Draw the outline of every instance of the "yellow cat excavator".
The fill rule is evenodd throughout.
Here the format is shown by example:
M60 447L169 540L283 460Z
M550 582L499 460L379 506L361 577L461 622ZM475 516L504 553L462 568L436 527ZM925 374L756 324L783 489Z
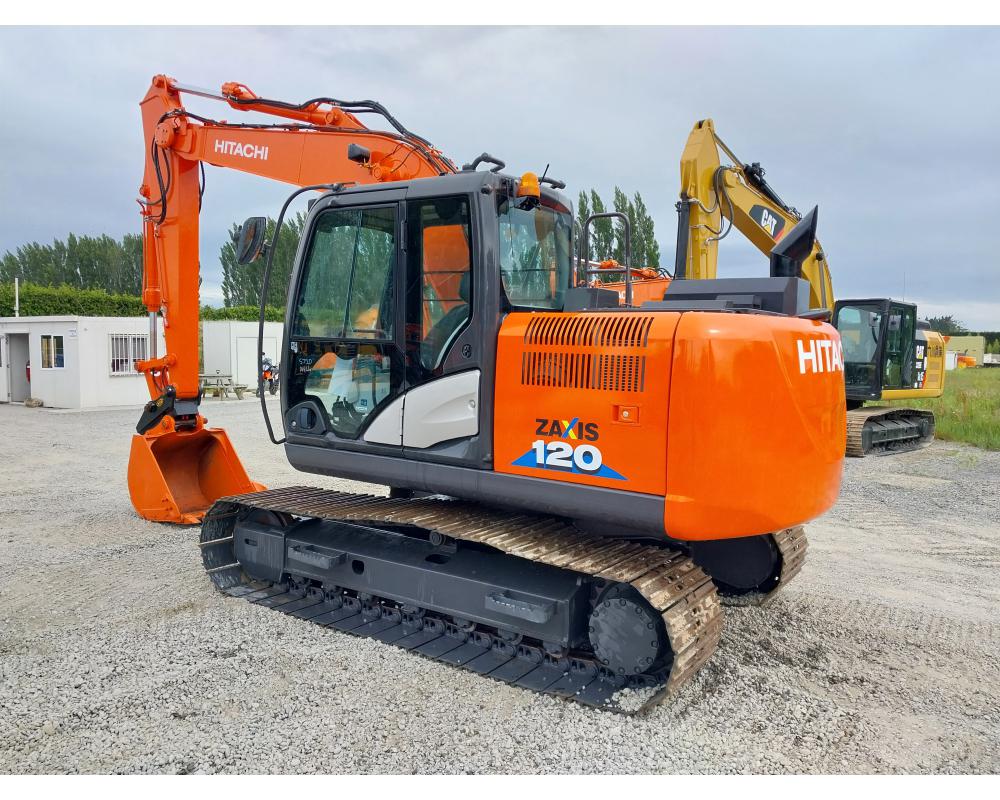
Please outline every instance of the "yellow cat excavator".
M717 278L718 243L735 227L770 259L771 276L801 277L808 282L808 305L821 318L831 319L842 338L848 412L847 456L861 456L913 448L929 442L934 434L934 413L912 408L865 405L874 401L938 397L943 393L945 348L943 337L918 320L916 305L886 298L835 300L828 262L818 239L791 241L787 234L803 220L797 209L786 204L766 181L760 163L747 164L738 159L717 134L710 118L695 124L682 154L677 247L674 274L665 296L676 296L697 280ZM733 293L732 303L754 305L754 298ZM822 361L808 350L799 355L805 362ZM732 163L723 165L720 152Z

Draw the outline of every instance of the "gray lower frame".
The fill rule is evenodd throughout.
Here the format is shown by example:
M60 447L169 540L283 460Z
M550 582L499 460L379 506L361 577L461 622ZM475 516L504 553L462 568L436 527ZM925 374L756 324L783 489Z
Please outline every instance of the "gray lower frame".
M412 489L418 491L441 493L498 506L503 506L610 525L610 529L600 528L601 535L633 537L640 532L655 538L664 538L664 497L500 473L392 457L286 443L285 450L290 464L300 471ZM519 498L515 504L510 501L512 497Z
M408 537L392 537L360 525L311 518L286 529L244 520L237 523L234 533L234 551L245 572L256 580L279 582L288 574L359 593L388 598L397 603L426 609L572 648L586 646L591 583L589 576L496 552L485 552L474 547L438 547L426 541Z

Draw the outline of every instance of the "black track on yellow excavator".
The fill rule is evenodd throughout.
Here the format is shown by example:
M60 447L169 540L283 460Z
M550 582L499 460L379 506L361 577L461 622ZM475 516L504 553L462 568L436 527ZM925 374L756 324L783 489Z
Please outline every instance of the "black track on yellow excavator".
M911 408L876 406L867 406L847 411L847 436L846 455L853 457L863 457L867 455L882 455L920 448L930 443L934 439L935 421L933 412Z

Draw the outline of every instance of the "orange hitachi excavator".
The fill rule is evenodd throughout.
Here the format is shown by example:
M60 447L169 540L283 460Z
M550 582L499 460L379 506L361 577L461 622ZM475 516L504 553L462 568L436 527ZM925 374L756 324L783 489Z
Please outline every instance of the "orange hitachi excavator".
M798 277L756 281L761 308L733 309L709 287L693 298L621 303L617 293L574 284L574 217L559 181L532 173L505 175L503 162L485 153L460 169L375 103L318 98L297 105L258 97L238 83L213 93L157 76L142 105L147 151L142 203L145 239L145 300L153 329L163 320L167 352L140 363L153 397L141 415L129 465L129 486L136 510L148 519L201 524L201 551L206 570L219 590L321 625L371 637L513 684L601 707L635 712L678 688L708 659L720 640L721 597L766 600L800 571L807 549L802 524L829 509L838 494L844 447L844 386L839 336L832 327L809 316ZM198 388L198 221L203 163L251 172L318 192L306 218L289 285L281 361L280 438L260 395L268 432L297 470L388 485L389 497L362 496L301 486L265 489L251 481L223 431L205 427ZM193 114L180 101L186 92L282 119L271 123L229 124ZM235 249L242 264L267 251L262 297L266 295L274 247L264 244L264 218L245 223ZM362 114L380 115L391 131L373 131L358 121Z

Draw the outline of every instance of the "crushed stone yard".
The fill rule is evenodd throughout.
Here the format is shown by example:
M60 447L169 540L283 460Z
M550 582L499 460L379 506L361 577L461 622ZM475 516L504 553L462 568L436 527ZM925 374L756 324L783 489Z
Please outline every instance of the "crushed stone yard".
M125 467L138 409L68 412L0 406L0 773L62 772L696 772L999 772L1000 748L1000 453L940 442L912 453L847 461L841 498L830 512L810 525L807 565L788 589L767 608L728 608L723 642L713 659L680 694L640 717L623 717L512 687L372 641L336 632L216 593L200 566L197 529L154 524L135 517L125 483ZM295 473L267 438L256 400L208 401L202 407L211 424L225 426L253 477L273 487L302 483L344 490L384 492L383 488Z

